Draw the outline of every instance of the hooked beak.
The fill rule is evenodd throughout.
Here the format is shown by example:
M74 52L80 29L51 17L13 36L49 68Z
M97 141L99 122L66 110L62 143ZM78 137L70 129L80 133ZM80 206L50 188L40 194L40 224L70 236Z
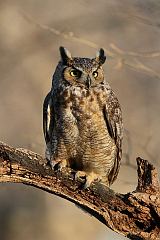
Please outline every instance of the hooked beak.
M86 85L88 89L90 88L91 84L91 78L88 76L87 75Z

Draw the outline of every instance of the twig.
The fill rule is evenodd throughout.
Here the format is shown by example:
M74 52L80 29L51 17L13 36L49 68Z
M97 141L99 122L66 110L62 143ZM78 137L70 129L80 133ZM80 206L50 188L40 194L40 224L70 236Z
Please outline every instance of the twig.
M101 47L97 44L93 42L83 38L75 36L75 34L73 32L65 33L58 30L45 24L41 24L37 22L29 15L23 12L22 11L22 16L29 22L30 22L36 26L38 26L40 28L44 30L46 30L56 35L63 37L63 38L71 40L75 42L78 42L85 45L95 49L97 49ZM113 53L107 49L105 48L103 48L108 56L109 57L113 57L114 55L114 53Z
M153 69L146 66L139 61L139 65L138 63L138 59L136 64L134 63L134 59L129 61L127 57L127 56L136 57L149 57L151 58L160 56L160 52L153 52L149 53L149 52L142 53L138 53L129 51L129 52L124 51L116 46L115 44L111 43L110 45L113 51L111 51L104 47L103 48L106 53L108 57L108 58L115 59L119 62L118 63L115 68L115 69L119 69L125 65L136 71L144 72L144 73L155 76L159 78L160 78L160 74L155 72ZM76 36L73 32L65 33L58 30L45 24L41 24L35 21L30 15L25 13L26 12L21 12L22 16L29 22L42 29L51 32L51 33L72 41L80 43L90 47L96 49L100 48L99 44L96 43L80 37Z
M148 25L152 27L160 28L160 22L154 22L150 19L146 17L144 17L137 15L130 14L128 15L136 20L138 21L136 22L140 22L146 25Z
M121 49L116 45L113 43L111 43L110 46L112 49L113 50L118 53L125 56L126 54L126 56L139 57L151 58L160 57L160 53L159 51L143 52L137 52L129 51L125 51Z
M142 63L142 62L135 58L134 61L135 59L135 63L131 62L130 63L126 61L123 63L130 68L135 70L136 71L145 73L160 79L160 74L153 70L152 68L148 67Z

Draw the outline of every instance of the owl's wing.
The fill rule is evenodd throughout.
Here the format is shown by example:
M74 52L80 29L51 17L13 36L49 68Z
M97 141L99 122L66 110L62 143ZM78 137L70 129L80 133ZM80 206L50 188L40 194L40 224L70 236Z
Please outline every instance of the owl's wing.
M53 130L55 125L55 122L53 110L54 109L53 107L53 103L51 95L51 92L49 92L45 98L43 105L43 130L46 143L47 145L50 141L51 144L51 139Z
M119 171L120 163L122 155L122 146L123 128L122 117L121 108L119 104L118 100L115 95L113 91L112 90L105 106L104 107L103 111L104 117L106 124L107 128L111 138L114 139L116 147L117 147L117 156L115 161L114 166L110 173L108 178L111 185L117 177Z

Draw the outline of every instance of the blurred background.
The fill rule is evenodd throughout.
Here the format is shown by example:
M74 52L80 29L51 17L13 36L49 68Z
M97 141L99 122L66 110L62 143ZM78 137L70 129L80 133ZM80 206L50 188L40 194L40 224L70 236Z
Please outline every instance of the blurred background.
M81 0L75 1L55 0L13 0L0 1L0 140L16 147L28 148L44 155L44 142L42 130L42 105L44 97L50 89L52 75L59 58L59 45L65 46L72 52L73 56L80 56L93 57L98 47L104 47L108 57L108 61L104 66L107 79L116 93L122 106L125 129L123 151L123 162L118 179L111 188L122 193L134 190L137 184L136 167L136 157L141 157L150 161L160 168L159 155L160 137L160 71L159 67L160 53L160 0L154 0L99 0ZM82 240L125 239L107 228L92 217L83 212L72 204L62 199L31 187L19 184L0 184L0 239L5 240L37 240Z

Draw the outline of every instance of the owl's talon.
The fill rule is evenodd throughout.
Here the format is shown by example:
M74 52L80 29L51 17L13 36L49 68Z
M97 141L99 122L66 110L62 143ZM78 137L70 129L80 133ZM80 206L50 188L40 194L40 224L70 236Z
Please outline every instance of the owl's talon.
M86 176L86 181L84 185L84 189L89 188L93 182L96 182L101 180L99 176L96 174L92 173Z
M55 170L55 167L57 163L53 162L54 161L50 161L48 162L52 170Z
M85 189L90 187L92 183L96 181L100 181L101 180L99 176L97 174L93 173L87 173L83 171L77 171L75 175L75 180L84 179L85 177L85 182L83 188Z
M91 185L93 181L89 178L86 178L86 181L83 187L85 189L89 188Z
M86 181L83 188L85 189L90 187L93 182L97 182L101 181L100 177L95 174L96 175L89 175L86 177Z
M66 168L67 164L66 160L64 160L62 161L57 164L58 166L58 171L62 171L63 168Z
M50 161L50 163L51 169L55 171L55 170L59 171L63 171L61 170L67 166L67 164L66 160L60 160L59 162L55 161Z
M85 178L86 180L86 173L83 171L77 171L75 175L75 181L80 179L84 179Z

